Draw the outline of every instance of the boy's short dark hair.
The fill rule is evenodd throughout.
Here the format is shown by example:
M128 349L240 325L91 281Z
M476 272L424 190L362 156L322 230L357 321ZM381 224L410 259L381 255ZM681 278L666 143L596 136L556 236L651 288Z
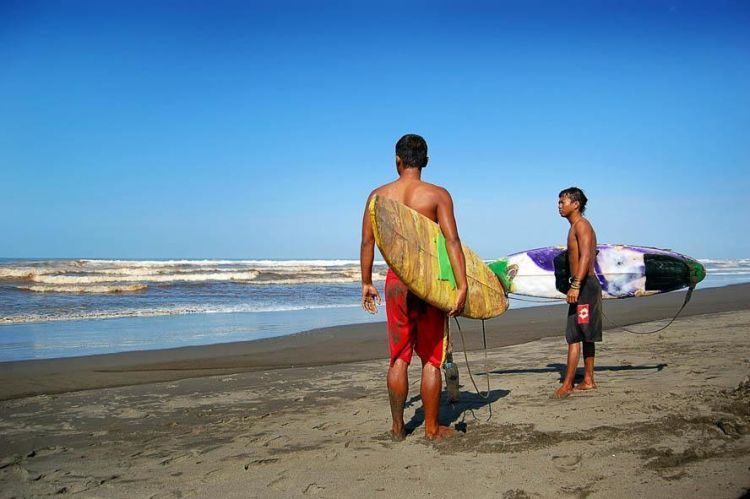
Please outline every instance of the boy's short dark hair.
M407 134L400 138L395 147L396 154L401 160L404 167L411 168L423 168L427 165L428 159L427 152L428 150L426 141L421 136L414 134Z
M579 201L580 210L581 215L585 212L586 206L588 200L585 194L580 188L576 187L570 187L559 192L559 197L568 197L572 202Z

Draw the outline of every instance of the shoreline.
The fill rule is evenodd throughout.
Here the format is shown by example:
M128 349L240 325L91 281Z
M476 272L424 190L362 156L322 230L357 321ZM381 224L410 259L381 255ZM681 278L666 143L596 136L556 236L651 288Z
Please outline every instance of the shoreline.
M315 329L286 336L248 341L166 349L137 351L77 357L0 362L0 401L37 395L152 383L190 378L246 372L332 365L388 358L383 322L376 322ZM564 328L565 304L510 310L501 316L486 322L488 348L523 344L543 338L561 336ZM623 326L671 318L679 309L684 299L684 292L673 292L645 298L605 301L605 343L608 334L625 334L612 327L610 321ZM750 309L750 284L738 284L716 288L697 289L679 319L700 315ZM469 351L482 347L482 322L463 319L460 323ZM455 352L463 350L455 322L450 323Z

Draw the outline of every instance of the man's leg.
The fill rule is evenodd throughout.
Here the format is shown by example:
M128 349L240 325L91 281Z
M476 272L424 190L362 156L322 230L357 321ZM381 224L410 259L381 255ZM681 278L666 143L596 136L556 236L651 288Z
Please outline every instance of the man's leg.
M455 432L451 428L439 425L438 421L440 397L442 386L442 381L441 370L430 363L426 362L423 367L422 373L421 390L421 395L425 419L425 436L429 439L441 439L451 435Z
M393 423L391 431L393 437L399 440L405 439L404 418L404 408L408 392L408 365L404 360L399 358L394 363L388 370L387 381L388 391Z
M583 342L583 352L585 371L584 380L575 387L576 390L587 390L596 389L597 386L594 380L594 370L595 348L595 342Z
M581 350L581 342L576 342L574 343L569 343L568 347L567 364L565 377L562 386L557 389L553 395L557 398L563 398L568 396L573 389L573 384Z

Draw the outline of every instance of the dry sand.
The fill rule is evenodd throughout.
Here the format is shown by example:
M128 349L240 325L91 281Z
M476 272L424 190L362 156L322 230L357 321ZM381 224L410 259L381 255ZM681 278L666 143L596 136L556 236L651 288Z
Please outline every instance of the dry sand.
M750 285L723 289L737 298L734 309L706 314L701 307L722 311L726 296L706 289L688 306L687 315L659 334L637 336L609 329L597 351L597 390L554 401L548 397L561 382L566 346L560 334L510 346L494 346L487 352L491 406L474 392L461 356L462 400L452 407L443 400L440 420L460 430L455 438L439 444L423 438L418 367L411 367L411 391L406 414L412 432L403 443L391 442L386 433L390 417L384 383L387 362L381 359L326 365L314 357L295 357L313 333L284 344L288 362L306 366L282 369L266 369L249 361L264 352L276 362L284 356L266 343L218 359L202 349L162 354L163 369L146 353L67 360L71 362L0 363L4 400L0 405L0 496L13 497L75 493L82 497L280 497L316 495L323 497L382 496L569 497L741 497L750 487ZM523 329L523 320L536 320L536 330L559 329L564 318L542 320L550 311L538 311L507 315L514 331ZM634 321L650 315L659 300L629 300L630 311L606 304L610 318L620 313ZM189 371L191 362L196 364L189 375L220 370L225 374L155 382L142 372L180 377L177 366ZM480 388L486 387L483 351L472 351L468 358ZM92 388L84 373L106 373L93 384L115 386L64 393L66 389ZM487 329L491 345L498 344L502 317ZM479 341L475 325L464 329L474 345ZM637 325L638 330L652 330L657 324ZM348 336L344 328L327 334ZM23 390L41 394L22 397ZM30 376L22 390L16 386ZM151 366L140 372L134 365Z

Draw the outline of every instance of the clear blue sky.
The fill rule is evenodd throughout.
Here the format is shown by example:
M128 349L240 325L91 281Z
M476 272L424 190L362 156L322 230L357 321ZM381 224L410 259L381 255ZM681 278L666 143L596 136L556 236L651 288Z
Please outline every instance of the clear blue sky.
M750 3L714 1L333 2L327 1L16 1L0 0L0 257L241 258L358 258L360 219L369 190L395 177L393 144L403 133L416 132L428 139L431 161L423 176L453 192L461 238L485 258L564 242L567 225L556 212L557 191L576 184L589 194L589 214L601 241L668 247L701 258L750 257Z

